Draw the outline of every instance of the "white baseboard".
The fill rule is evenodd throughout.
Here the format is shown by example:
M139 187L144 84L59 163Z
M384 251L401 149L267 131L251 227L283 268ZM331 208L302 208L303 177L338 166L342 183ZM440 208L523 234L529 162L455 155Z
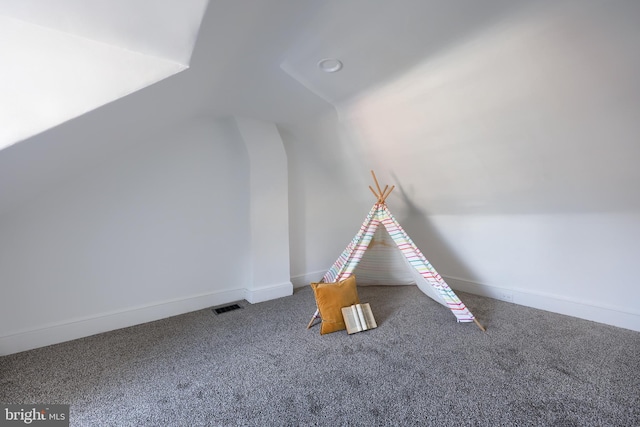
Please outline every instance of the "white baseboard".
M581 301L551 294L509 289L490 285L482 284L467 280L443 275L444 279L452 289L492 298L521 305L584 319L619 327L636 331L640 331L640 313L627 310L623 311L617 308L599 305L589 301Z
M266 286L255 289L249 289L245 290L245 299L252 304L292 295L293 293L293 285L290 281L282 284Z
M241 300L245 298L245 289L239 289L215 292L161 302L82 318L73 319L28 330L21 331L0 337L0 356L6 355L89 336L104 332L140 324L223 304Z
M291 281L293 284L294 288L299 288L307 286L311 283L320 281L326 272L328 270L324 270L291 277Z
M244 299L251 303L256 303L291 295L294 288L304 287L321 279L326 271L320 271L292 277L290 282L254 289L240 289L220 291L146 305L48 325L28 330L20 331L0 337L0 356L11 354L148 322ZM588 302L569 299L555 295L521 291L473 282L468 280L447 276L442 276L453 289L544 310L576 317L624 328L640 332L640 312L625 311Z
M291 282L262 287L257 289L240 289L220 291L183 298L165 301L137 307L105 313L83 318L72 319L62 322L45 325L41 327L11 333L0 337L0 356L7 355L89 336L109 331L141 324L165 318L245 299L250 303L257 303L273 299L293 295L293 286Z

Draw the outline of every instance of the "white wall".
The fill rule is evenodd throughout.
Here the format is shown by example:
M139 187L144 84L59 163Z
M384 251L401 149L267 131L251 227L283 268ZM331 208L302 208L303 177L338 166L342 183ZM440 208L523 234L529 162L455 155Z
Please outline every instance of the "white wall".
M349 179L358 184L360 194L374 202L367 189L369 169L375 169L382 182L399 186L387 201L391 209L442 275L447 276L454 287L640 331L640 312L635 308L640 300L633 256L640 252L640 193L636 190L640 172L635 164L640 155L640 87L635 76L640 75L640 27L636 26L640 8L629 2L606 5L594 3L578 6L550 4L513 15L434 56L429 57L404 74L349 101L336 105L338 115L282 129L290 162L296 161L290 172L292 250L292 268L299 284L327 269L358 228L367 210L347 180L338 186L326 176ZM321 155L302 149L310 140L321 146ZM316 212L327 208L332 213L326 218ZM307 169L325 173L324 178L308 173Z
M287 160L282 141L276 126L272 123L244 118L236 118L235 121L247 149L249 159L250 231L250 251L244 257L249 260L249 287L247 293L247 300L253 303L293 294L293 286L290 280L289 251L288 188Z
M244 298L249 282L246 258L237 255L249 251L249 192L247 152L233 122L216 122L192 119L182 123L138 129L128 148L77 174L0 215L0 283L3 289L0 304L0 354L5 354L160 318Z
M635 284L634 266L640 249L640 214L541 214L519 215L436 215L426 216L420 211L400 208L395 212L409 234L451 286L457 289L516 303L636 330L640 330L640 311L637 306L640 296L640 290Z
M287 153L289 176L289 209L291 268L291 275L294 286L302 286L321 279L327 269L352 238L371 206L371 198L367 188L369 175L361 173L367 162L354 151L356 147L347 140L335 114L331 113L316 120L295 125L280 126L279 130Z

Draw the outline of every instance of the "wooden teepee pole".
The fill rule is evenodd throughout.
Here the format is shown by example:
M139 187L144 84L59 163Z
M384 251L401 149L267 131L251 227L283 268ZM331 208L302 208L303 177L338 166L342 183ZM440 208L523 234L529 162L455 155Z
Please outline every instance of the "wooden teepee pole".
M386 188L385 189L385 193L383 193L382 200L383 204L386 200L386 199L391 193L395 187L395 185L392 185L392 186L387 193Z
M382 191L379 184L375 174L373 170L371 170L371 173L373 177L374 181L378 191L379 197L381 197L383 192Z
M386 193L389 187L388 185L385 185L384 189L383 189L381 194L380 196L383 200L384 202L384 196Z
M311 319L311 320L308 325L307 328L308 329L312 326L314 322L319 316L319 311L317 308L314 314Z
M377 203L381 204L385 203L386 199L391 193L395 187L395 185L390 186L386 184L383 190L381 188L378 181L374 171L370 170L371 174L374 180L377 190L377 191L371 186L368 187L377 199Z
M369 188L376 198L376 199L380 199L380 195L376 193L376 192L370 185Z
M478 327L483 331L481 332L486 332L486 329L480 324L478 320L474 317L474 321Z

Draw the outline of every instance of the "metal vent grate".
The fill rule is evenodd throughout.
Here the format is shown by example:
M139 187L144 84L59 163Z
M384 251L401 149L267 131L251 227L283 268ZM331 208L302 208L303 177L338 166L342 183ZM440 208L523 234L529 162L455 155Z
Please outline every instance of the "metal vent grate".
M232 304L232 305L216 308L213 309L214 313L216 314L220 314L231 311L243 308L241 307L237 304Z

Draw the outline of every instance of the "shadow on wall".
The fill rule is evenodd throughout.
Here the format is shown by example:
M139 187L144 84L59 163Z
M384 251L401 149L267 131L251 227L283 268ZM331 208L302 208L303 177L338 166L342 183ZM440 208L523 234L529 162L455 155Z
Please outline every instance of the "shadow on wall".
M396 195L400 197L404 204L403 216L399 220L400 224L440 275L446 275L464 278L468 280L474 280L475 275L456 253L432 224L428 216L427 212L419 208L417 204L413 202L409 193L405 189L396 175L392 171L391 173L397 189Z
M292 150L287 142L294 139L290 131L278 125L278 131L281 137L286 154L287 159L288 185L288 208L289 230L289 243L290 275L293 277L305 271L307 267L307 234L305 231L307 228L307 210L306 201L304 197L304 169L299 167L299 163L294 160ZM296 180L291 178L296 176Z
M326 271L342 251L362 222L362 214L370 209L371 196L365 183L365 175L360 173L366 163L360 153L356 151L348 136L342 133L342 128L333 110L318 121L294 125L278 126L287 157L289 194L289 216L290 264L292 276L299 277Z

